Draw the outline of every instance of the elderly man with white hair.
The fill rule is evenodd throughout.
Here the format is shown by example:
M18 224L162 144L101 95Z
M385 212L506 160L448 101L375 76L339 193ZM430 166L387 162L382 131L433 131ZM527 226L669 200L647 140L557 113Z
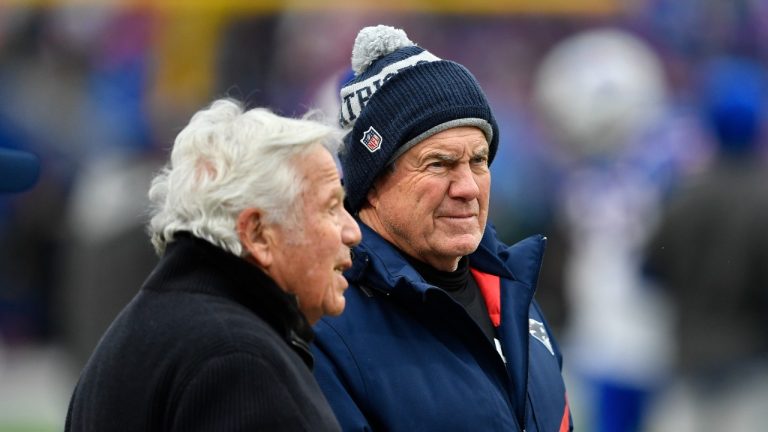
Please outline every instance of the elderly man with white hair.
M333 155L341 141L337 130L314 120L282 118L261 107L245 111L239 102L223 99L195 114L176 139L168 165L153 181L149 194L153 207L149 230L153 244L161 259L140 290L110 326L86 364L70 402L66 431L157 431L234 430L335 431L340 427L312 375L312 357L308 345L314 336L310 326L324 315L338 315L344 310L347 282L341 273L351 266L350 249L362 239L359 227L343 207L344 194Z

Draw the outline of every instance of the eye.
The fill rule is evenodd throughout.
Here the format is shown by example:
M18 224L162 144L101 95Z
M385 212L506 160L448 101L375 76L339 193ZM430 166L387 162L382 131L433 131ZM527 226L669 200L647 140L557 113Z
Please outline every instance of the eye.
M426 162L426 169L433 171L443 171L449 169L454 165L455 165L456 161L447 157L442 157L441 156L429 158Z
M483 166L487 165L488 160L488 156L486 155L476 155L478 156L474 156L471 160L471 163L475 165L483 165Z

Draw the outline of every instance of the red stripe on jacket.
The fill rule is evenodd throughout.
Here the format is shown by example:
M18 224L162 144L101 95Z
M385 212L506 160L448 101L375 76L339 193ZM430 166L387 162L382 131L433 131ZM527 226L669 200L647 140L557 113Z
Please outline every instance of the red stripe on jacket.
M500 324L501 313L500 308L500 280L499 276L482 272L473 268L469 268L478 286L485 301L489 315L494 326L498 327Z
M567 397L567 393L565 396L565 406L564 411L559 430L559 432L568 432L570 429L570 415L569 405Z

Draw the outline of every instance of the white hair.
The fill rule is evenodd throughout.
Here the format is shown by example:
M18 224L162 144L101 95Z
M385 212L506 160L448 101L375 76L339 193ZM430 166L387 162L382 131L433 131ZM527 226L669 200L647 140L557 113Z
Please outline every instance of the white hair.
M172 242L176 232L187 231L241 257L244 253L236 229L236 220L242 210L253 207L263 210L266 223L278 222L285 224L296 223L295 209L300 208L298 198L303 186L300 173L294 168L297 157L307 153L317 144L322 145L334 155L339 148L341 133L337 128L312 119L311 112L300 119L280 117L264 107L245 111L241 103L230 99L221 99L213 102L209 107L194 114L189 123L176 137L169 161L160 173L153 179L149 192L151 218L148 228L152 243L157 253L162 254L168 243Z

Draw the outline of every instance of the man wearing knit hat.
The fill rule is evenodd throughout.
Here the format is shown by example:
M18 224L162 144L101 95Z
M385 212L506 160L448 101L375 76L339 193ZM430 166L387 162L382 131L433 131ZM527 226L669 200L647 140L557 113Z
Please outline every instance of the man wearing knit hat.
M344 274L350 282L345 315L323 319L316 324L316 377L344 430L423 431L567 431L573 429L561 374L562 356L533 297L546 239L534 236L510 247L499 242L492 227L486 226L490 189L490 166L499 144L498 127L485 96L472 74L460 64L439 58L412 43L402 30L378 25L360 30L351 56L355 77L341 89L340 123L348 130L340 156L346 193L345 206L359 221L364 240L353 252L353 267Z

